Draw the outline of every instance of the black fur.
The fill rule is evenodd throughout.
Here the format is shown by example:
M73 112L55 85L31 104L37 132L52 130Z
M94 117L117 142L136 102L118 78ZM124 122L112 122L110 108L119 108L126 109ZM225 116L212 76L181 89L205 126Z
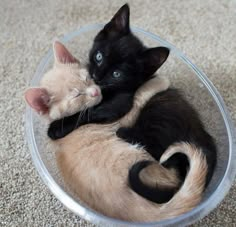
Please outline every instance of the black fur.
M169 89L160 93L159 93L152 97L142 110L138 118L133 127L129 128L121 128L117 131L117 135L130 143L138 143L145 146L145 149L157 160L159 160L164 151L172 144L183 141L192 143L201 148L206 157L208 165L208 169L206 185L209 183L213 173L216 161L216 147L213 139L205 130L197 113L192 106L188 103L177 89ZM187 158L181 154L176 154L164 163L164 166L169 167L176 167L180 171L180 175L184 180L188 166Z
M102 88L103 100L99 105L88 110L78 122L79 113L64 119L53 122L49 127L48 134L52 139L57 139L63 137L81 125L89 123L107 123L115 121L127 113L132 107L134 93L141 85L151 78L153 74L165 61L169 54L169 50L163 47L147 49L130 31L129 26L129 9L128 5L124 5L115 15L112 19L96 37L92 48L90 52L88 68L91 75L97 84ZM171 89L153 97L146 105L142 111L134 127L130 128L121 128L116 134L128 142L137 142L143 144L149 153L158 160L166 148L175 142L182 141L188 141L204 148L204 153L206 154L209 167L207 183L208 183L212 175L214 169L216 157L215 146L212 138L204 129L195 111L183 98L177 91ZM163 164L167 167L174 167L178 169L183 180L185 176L188 166L188 161L184 155L178 154ZM161 202L170 197L168 193L163 197L163 191L157 191L154 197L150 196L146 188L144 191L137 188L143 188L140 181L129 182L134 191L139 190L140 194L146 198ZM135 171L131 171L129 176L130 180L138 178L138 167L137 165ZM96 55L97 51L102 54L103 59L101 64L96 61ZM114 78L113 73L115 70L120 72L120 78Z

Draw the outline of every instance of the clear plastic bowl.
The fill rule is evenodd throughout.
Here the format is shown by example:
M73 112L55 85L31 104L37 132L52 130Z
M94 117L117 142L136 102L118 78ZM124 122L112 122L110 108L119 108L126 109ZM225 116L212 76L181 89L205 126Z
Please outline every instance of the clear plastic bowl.
M49 145L46 135L47 126L43 124L39 117L28 107L26 111L26 134L33 161L40 175L44 182L56 197L68 208L76 214L88 221L105 226L182 226L190 224L204 217L220 203L228 191L233 181L236 172L235 137L235 132L230 117L223 101L219 93L204 73L199 70L194 64L178 50L174 46L155 35L138 28L132 28L133 32L144 41L147 46L166 46L171 49L171 54L164 66L159 70L159 74L169 77L173 86L180 88L184 91L186 97L195 107L200 114L203 121L207 129L216 140L218 148L218 154L216 170L200 204L192 210L175 218L151 223L132 223L110 218L103 215L89 208L80 202L66 186L62 180L56 164L53 149ZM61 39L78 58L87 59L89 50L91 47L93 38L104 25L89 25L67 35ZM43 58L31 83L31 86L37 86L43 74L51 67L53 60L52 50L50 50L47 55Z

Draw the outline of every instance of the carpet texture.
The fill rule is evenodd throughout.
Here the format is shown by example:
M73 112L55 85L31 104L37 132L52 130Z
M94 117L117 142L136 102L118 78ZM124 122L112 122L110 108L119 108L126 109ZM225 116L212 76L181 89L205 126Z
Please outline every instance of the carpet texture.
M125 1L100 1L72 0L68 1L56 0L40 0L36 1L18 0L13 1L0 0L0 97L1 102L0 111L0 122L1 126L0 135L0 226L93 226L82 220L64 208L62 204L53 196L42 182L33 165L27 144L24 138L24 132L23 117L25 106L22 96L24 90L28 85L41 59L48 50L54 37L59 37L78 28L83 25L107 21ZM172 43L181 50L197 65L205 72L221 94L235 123L236 117L236 1L219 1L209 0L189 1L185 0L177 1L166 0L162 1L148 1L139 0L135 1L129 1L131 9L131 24L143 28L158 35ZM236 185L234 185L222 203L209 215L192 226L236 226Z

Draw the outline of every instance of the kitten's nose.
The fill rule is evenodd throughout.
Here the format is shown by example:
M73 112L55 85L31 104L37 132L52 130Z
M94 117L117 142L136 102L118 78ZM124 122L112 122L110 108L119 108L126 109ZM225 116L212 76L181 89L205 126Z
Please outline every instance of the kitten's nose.
M94 87L90 87L92 88L88 88L87 91L90 96L93 97L99 96L100 92L98 91L100 90Z

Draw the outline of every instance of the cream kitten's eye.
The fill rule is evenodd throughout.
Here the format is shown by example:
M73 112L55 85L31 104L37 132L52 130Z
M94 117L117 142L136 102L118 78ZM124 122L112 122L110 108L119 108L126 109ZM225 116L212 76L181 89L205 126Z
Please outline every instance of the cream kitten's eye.
M98 66L100 66L101 65L103 60L103 56L101 52L99 51L97 51L94 56L94 59Z
M76 98L82 95L85 95L85 92L78 90L80 89L74 88L73 91L73 95L72 93L73 98Z
M71 95L69 95L73 98L78 97L80 94L79 90L77 88L73 88L71 91Z
M75 96L75 98L80 96L81 95L83 94L79 93Z

